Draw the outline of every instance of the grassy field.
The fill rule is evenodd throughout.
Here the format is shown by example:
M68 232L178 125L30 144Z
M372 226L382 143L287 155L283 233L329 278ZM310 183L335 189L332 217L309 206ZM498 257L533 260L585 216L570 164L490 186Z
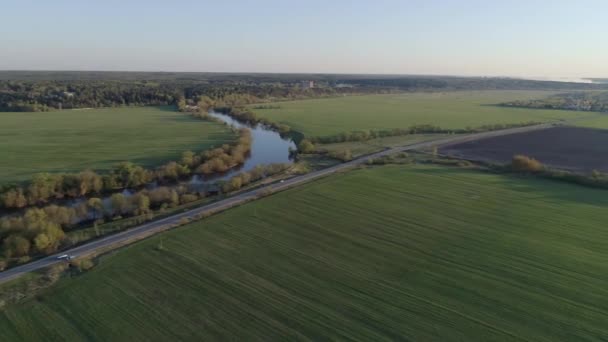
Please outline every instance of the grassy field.
M255 109L256 113L277 122L286 124L308 136L325 136L353 130L407 128L416 124L431 124L450 129L475 127L487 124L514 123L529 121L548 121L574 118L586 114L572 111L538 110L499 107L492 105L517 99L532 99L543 98L553 93L541 91L472 91L466 92L432 93L417 93L394 95L376 95L294 101L276 103L277 109Z
M437 134L414 134L416 135L393 136L367 140L368 141L358 141L315 145L318 150L325 150L329 152L348 150L352 152L353 157L357 157L379 151L387 148L407 145L429 140L438 139L447 135Z
M295 339L412 340L513 340L546 341L600 340L608 336L608 263L608 200L605 191L528 178L513 178L460 169L425 166L388 166L338 175L257 201L162 235L164 250L158 250L159 236L139 243L102 259L100 265L81 276L65 279L33 299L0 311L1 341L46 340L291 340Z
M233 140L233 134L220 125L191 118L185 114L176 112L173 107L137 107L131 108L80 110L40 113L0 113L0 184L26 179L36 172L75 172L90 168L97 170L106 170L118 162L126 160L149 166L180 157L181 152L188 150L201 150Z
M608 129L608 113L600 113L596 114L588 113L589 118L579 120L575 122L576 127L577 126L591 128Z

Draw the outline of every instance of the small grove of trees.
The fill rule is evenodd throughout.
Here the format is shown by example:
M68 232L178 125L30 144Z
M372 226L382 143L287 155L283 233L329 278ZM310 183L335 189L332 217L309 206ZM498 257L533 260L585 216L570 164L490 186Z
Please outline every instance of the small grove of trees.
M333 151L329 152L328 155L333 158L339 160L343 162L349 161L353 159L352 153L350 149L343 149L345 150Z
M68 219L63 211L53 208L46 209L34 208L27 210L23 216L17 217L4 218L0 220L0 237L2 241L2 252L7 259L24 257L34 253L38 253L47 254L55 252L65 238L65 234L58 222L64 222Z
M298 151L301 153L305 154L314 153L315 151L315 147L313 143L310 140L306 139L302 139L298 145Z

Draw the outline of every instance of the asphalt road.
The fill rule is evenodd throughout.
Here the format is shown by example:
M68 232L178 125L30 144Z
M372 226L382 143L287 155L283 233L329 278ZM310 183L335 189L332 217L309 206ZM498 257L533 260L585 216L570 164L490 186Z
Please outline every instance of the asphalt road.
M457 135L448 137L389 149L362 157L321 170L288 179L278 183L269 184L254 190L246 192L200 207L162 219L144 224L140 226L90 242L74 248L4 271L0 273L0 283L9 281L29 272L35 271L63 261L56 258L61 255L68 254L75 257L84 256L106 249L143 238L171 228L172 224L177 224L184 218L192 218L201 214L208 214L228 209L255 199L271 190L274 192L288 189L351 167L365 163L369 159L406 151L459 143L486 138L554 127L554 124L541 124L532 126L507 129L461 136Z

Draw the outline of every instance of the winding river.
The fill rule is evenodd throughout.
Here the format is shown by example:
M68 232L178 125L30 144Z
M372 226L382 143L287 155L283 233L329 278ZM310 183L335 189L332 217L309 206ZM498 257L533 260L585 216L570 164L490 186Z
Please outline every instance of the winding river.
M188 187L190 191L199 191L204 190L207 186L220 180L226 180L240 172L244 172L249 171L259 165L265 165L277 163L293 163L290 154L290 149L296 149L295 143L290 138L284 138L278 133L261 125L252 126L248 124L240 122L225 114L211 111L209 115L220 120L226 124L237 129L246 128L251 131L252 143L250 151L245 162L221 174L204 175L194 175L189 178L173 184L163 184L163 186L171 187L184 186ZM55 204L75 207L88 200L86 197L71 199L50 201ZM104 207L107 209L111 208L111 194L105 194L101 199ZM132 196L137 190L127 188L120 192L126 197ZM146 188L150 190L159 186L156 182L146 185ZM94 213L90 211L88 219L94 219ZM9 216L18 215L21 211L8 214Z
M243 171L248 171L259 165L266 165L276 163L292 163L290 156L290 149L295 149L296 145L291 139L281 137L280 134L261 125L252 126L238 121L227 115L217 112L212 111L208 114L213 117L221 120L228 125L238 129L243 128L247 128L251 131L252 139L252 144L250 154L244 163L220 175L212 175L208 177L203 177L196 175L187 183L205 183L211 181L223 180L228 179L237 173Z
M198 175L194 175L188 179L175 184L165 185L169 187L186 186L191 190L196 191L203 190L206 186L219 180L226 180L240 172L248 171L259 165L266 165L276 163L293 163L290 154L290 149L296 149L295 143L290 138L284 138L278 133L261 125L257 125L253 126L240 122L225 114L211 111L209 115L220 120L226 124L237 129L246 128L251 131L252 141L251 149L244 163L233 168L221 174L214 174L206 176ZM67 205L74 207L86 201L86 197L65 201ZM101 198L105 208L111 208L111 195L106 195ZM121 193L126 197L133 195L136 191L132 189L124 189ZM154 189L159 185L155 183L151 183L145 187L149 189Z

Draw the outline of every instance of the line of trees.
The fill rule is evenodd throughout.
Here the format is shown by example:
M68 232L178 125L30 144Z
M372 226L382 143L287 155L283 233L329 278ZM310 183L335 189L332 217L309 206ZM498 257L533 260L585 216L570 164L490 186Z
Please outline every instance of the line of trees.
M540 109L555 109L566 110L589 111L604 112L608 111L608 92L572 92L553 95L542 99L524 100L519 100L503 103L500 105L510 107L516 107Z
M116 220L126 217L148 215L156 211L160 211L196 201L212 194L204 189L190 189L184 186L169 187L161 186L153 189L144 189L132 194L115 193L107 200L95 197L85 200L74 206L68 206L48 205L40 208L36 207L27 209L21 214L0 218L0 249L4 258L0 258L0 262L4 263L8 260L15 260L19 263L28 261L31 256L38 255L48 255L73 244L66 233L80 227L87 222L103 223L107 220ZM226 181L217 181L217 187L224 193L236 191L254 182L284 171L289 168L289 164L272 164L263 166L258 166L247 172L240 172Z
M459 134L476 133L510 128L530 126L540 124L540 122L529 121L527 122L504 124L498 124L484 125L477 127L468 127L460 129L445 129L435 125L427 124L414 125L408 128L397 128L386 130L365 130L346 132L330 136L314 137L306 138L310 143L320 143L324 144L357 141L365 141L378 138L394 136L401 136L413 134Z
M290 164L274 163L275 164L263 165L259 165L247 172L243 172L239 173L234 176L229 180L221 184L222 190L225 193L236 191L252 183L260 180L266 177L280 173L288 169Z
M119 80L113 79L100 80L0 80L0 111L23 112L35 112L79 108L91 108L125 106L166 105L180 105L180 99L195 99L204 95L220 105L229 107L257 102L267 102L279 100L291 100L315 97L334 96L337 92L344 93L354 92L351 88L337 89L330 87L322 87L304 90L290 82L279 82L263 83L255 81L227 80L208 82L193 80Z
M179 161L172 161L153 170L149 170L130 162L121 162L107 174L101 175L91 170L86 170L76 174L56 174L42 173L34 175L32 179L24 185L10 185L0 189L0 206L8 209L21 208L34 205L41 205L56 199L75 198L97 194L112 192L126 188L137 188L154 181L163 183L175 181L195 173L208 174L219 172L224 172L237 165L243 163L250 150L252 141L251 132L247 129L241 129L237 131L239 138L233 143L224 145L216 149L195 153L191 151L185 151Z

